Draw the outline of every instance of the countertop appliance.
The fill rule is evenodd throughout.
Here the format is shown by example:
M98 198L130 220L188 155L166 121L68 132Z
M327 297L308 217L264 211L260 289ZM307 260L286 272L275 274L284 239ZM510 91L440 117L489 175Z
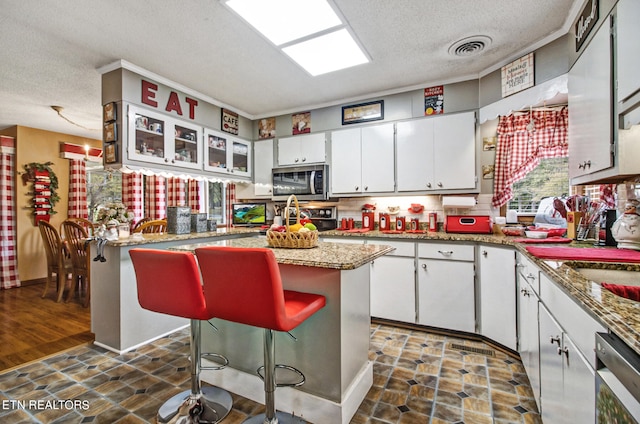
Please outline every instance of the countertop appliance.
M287 200L290 195L295 195L299 201L310 200L327 200L329 191L329 174L328 165L324 164L316 164L297 167L292 167L274 168L272 171L273 192L272 199L278 201Z
M300 206L300 218L306 218L311 219L312 223L317 227L318 231L327 231L337 229L337 211L335 206ZM289 223L291 224L295 223L296 217L296 208L290 206L288 213L289 217Z
M450 233L461 233L484 234L492 234L492 225L490 216L478 215L447 215L444 222L445 232Z
M614 334L608 333L596 333L596 423L602 424L607 423L616 423L637 424L640 419L640 356L631 349L618 337Z

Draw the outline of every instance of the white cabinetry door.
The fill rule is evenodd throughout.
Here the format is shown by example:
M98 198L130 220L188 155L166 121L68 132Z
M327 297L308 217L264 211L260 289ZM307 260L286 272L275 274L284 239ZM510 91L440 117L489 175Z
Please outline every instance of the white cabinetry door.
M563 369L562 356L558 354L562 341L562 329L544 306L540 305L539 312L540 350L540 368L541 388L540 405L542 417L544 423L557 423L568 422L567 419L572 420L572 416L565 416L563 409L564 404L563 397ZM592 404L592 408L596 407Z
M535 292L522 275L518 274L518 280L519 296L518 309L519 351L523 365L527 373L536 402L540 406L540 360L539 356L540 348L539 330L538 309L539 300Z
M506 249L480 245L479 250L480 282L480 320L481 334L515 351L517 347L516 324L516 295L515 272L515 253L512 248Z
M353 194L361 192L362 171L361 154L361 132L360 128L352 128L350 129L332 132L331 139L331 194Z
M331 194L347 194L393 192L395 187L394 172L394 128L392 123L361 128L355 128L332 132L331 141Z
M476 189L476 171L475 112L462 113L407 121L397 123L396 150L397 191L432 191L445 190Z
M257 196L271 196L273 191L272 176L272 171L274 159L273 148L273 139L269 139L261 141L254 142L254 194Z
M278 166L297 165L312 163L324 163L326 159L325 146L325 133L315 133L283 138L278 139Z
M637 92L640 88L640 57L640 43L637 42L640 38L640 27L637 23L640 16L640 3L636 0L619 0L617 4L617 26L616 30L617 54L617 101L623 101Z
M433 119L426 118L411 121L397 122L396 150L397 187L398 191L420 191L433 189L433 161L434 147Z
M466 188L473 189L476 185L475 158L475 114L471 112L441 116L434 119L434 181L436 190L461 189Z
M609 19L605 20L585 50L569 71L568 86L568 102L571 115L569 121L569 177L573 178L609 168L613 166L611 151L612 137L612 100L611 49Z
M410 323L415 323L415 265L414 258L390 256L383 256L371 262L371 316L381 318Z
M419 258L417 271L418 277L418 323L425 325L442 328L470 332L475 332L475 309L474 268L473 262L464 262L445 260L425 259Z
M393 192L395 188L394 163L394 126L391 122L390 124L376 125L362 128L361 155L362 185L362 191L366 193Z
M570 416L568 420L565 418L565 422L578 423L591 423L595 422L595 372L587 362L569 336L565 333L563 336L563 342L562 353L564 365L563 372L563 389L564 395L563 402L566 408L565 417Z

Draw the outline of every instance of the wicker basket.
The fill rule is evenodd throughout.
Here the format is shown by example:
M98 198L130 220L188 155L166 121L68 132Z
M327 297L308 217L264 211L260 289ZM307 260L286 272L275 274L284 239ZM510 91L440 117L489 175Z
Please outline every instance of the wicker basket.
M312 248L317 246L318 240L318 231L316 230L305 232L291 232L290 230L289 219L285 218L285 232L280 232L268 230L266 235L268 244L270 247L281 248ZM287 201L287 206L285 211L290 211L291 202L294 201L296 210L296 223L300 225L300 210L298 201L295 195L290 195Z

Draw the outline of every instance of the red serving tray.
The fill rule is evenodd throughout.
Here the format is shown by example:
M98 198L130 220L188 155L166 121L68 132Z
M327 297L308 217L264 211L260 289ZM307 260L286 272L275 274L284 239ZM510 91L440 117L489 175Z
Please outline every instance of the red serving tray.
M460 233L483 234L492 234L492 225L490 216L478 215L448 215L445 220L445 232L450 233Z

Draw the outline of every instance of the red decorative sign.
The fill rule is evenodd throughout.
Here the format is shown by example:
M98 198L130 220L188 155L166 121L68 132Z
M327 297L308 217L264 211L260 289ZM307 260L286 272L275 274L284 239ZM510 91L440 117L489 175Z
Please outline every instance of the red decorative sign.
M184 106L181 100L181 95L174 91L170 91L164 109L166 112L173 113L183 118L183 106L188 109L188 118L194 121L196 108L198 105L198 101L185 95L184 100L185 105ZM141 80L141 101L142 103L157 109L159 104L156 98L158 94L159 86L156 84L145 80Z
M424 88L424 105L425 115L444 114L444 86L433 86L435 87Z

